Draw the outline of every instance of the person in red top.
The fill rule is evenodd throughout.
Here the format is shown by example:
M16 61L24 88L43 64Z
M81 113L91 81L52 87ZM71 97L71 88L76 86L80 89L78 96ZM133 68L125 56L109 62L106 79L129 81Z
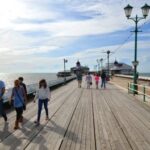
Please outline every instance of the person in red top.
M98 73L97 75L96 73L95 78L96 89L98 89L99 79L100 79Z

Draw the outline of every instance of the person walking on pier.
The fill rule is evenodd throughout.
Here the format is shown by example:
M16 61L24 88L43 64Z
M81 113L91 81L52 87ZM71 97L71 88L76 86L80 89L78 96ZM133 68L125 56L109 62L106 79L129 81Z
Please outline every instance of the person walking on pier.
M103 88L103 86L105 90L106 86L106 74L103 70L101 76L101 88Z
M26 85L27 84L23 83L24 79L23 77L19 77L18 79L20 83L20 87L21 85L24 89L24 91L27 99L27 90ZM24 109L26 109L26 103L25 101ZM22 117L23 119L23 116Z
M78 88L81 88L82 80L82 70L79 60L76 64L76 73L78 84Z
M19 122L21 122L22 124L23 120L23 116L22 116L25 104L26 99L26 95L23 87L21 85L20 87L20 82L19 80L15 80L14 83L14 87L12 91L11 100L12 101L13 99L13 104L16 111L16 119L15 123L14 130L19 129Z
M7 117L6 113L4 109L3 98L3 96L5 92L5 86L4 82L0 80L0 113L4 119L6 123L7 121Z
M20 87L21 85L24 89L26 95L27 97L27 90L26 85L27 84L23 83L24 79L23 77L19 77L18 79L20 82Z
M99 77L98 73L96 73L95 78L96 89L98 89L99 81Z
M92 77L90 73L90 71L86 76L87 88L87 89L91 89L90 88L92 84Z
M48 103L50 95L50 90L48 86L47 87L47 83L45 79L42 79L39 83L39 87L36 93L34 100L35 103L37 98L38 100L38 110L37 121L35 121L36 125L39 125L40 123L40 118L43 105L44 103L44 106L46 114L46 121L50 120L49 119L48 108Z

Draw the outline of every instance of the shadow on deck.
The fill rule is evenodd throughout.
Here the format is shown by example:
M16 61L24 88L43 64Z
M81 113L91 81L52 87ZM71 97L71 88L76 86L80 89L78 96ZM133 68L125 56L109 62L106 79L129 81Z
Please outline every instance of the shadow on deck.
M9 119L9 124L3 124L3 121L0 117L0 149L8 150L12 150L16 149L20 150L24 149L33 150L33 149L40 150L102 150L134 150L132 149L141 150L150 150L150 108L140 102L136 101L134 97L125 93L121 90L111 84L108 85L106 90L100 89L98 90L94 89L94 84L92 89L86 89L84 84L82 89L78 89L75 81L65 86L58 89L52 92L52 99L49 104L50 121L46 122L45 119L45 111L42 112L41 121L41 125L37 127L33 123L36 118L37 110L37 104L31 103L27 106L27 111L24 112L24 116L25 118L24 123L19 130L15 131L14 132L13 128L15 117L15 112L10 113L8 117Z

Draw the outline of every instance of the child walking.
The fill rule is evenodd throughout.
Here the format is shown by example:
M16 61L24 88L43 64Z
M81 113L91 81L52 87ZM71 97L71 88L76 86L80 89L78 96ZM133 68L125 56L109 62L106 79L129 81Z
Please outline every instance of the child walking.
M100 79L98 73L97 75L96 73L95 78L96 89L98 89L99 79Z
M46 120L47 122L49 118L48 109L48 103L50 95L50 90L48 86L47 87L47 83L45 79L42 79L39 83L39 87L36 93L34 100L35 103L36 99L38 99L38 110L37 121L35 121L36 125L39 125L40 123L40 118L43 105L44 105L45 110L46 114Z
M86 77L87 87L87 89L90 89L90 87L92 84L92 77L89 72Z

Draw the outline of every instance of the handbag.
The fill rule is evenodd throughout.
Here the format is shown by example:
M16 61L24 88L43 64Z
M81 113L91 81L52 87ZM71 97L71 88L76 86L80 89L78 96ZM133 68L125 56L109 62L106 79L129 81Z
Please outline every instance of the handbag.
M17 95L20 101L23 105L23 110L25 111L26 110L26 106L25 103L23 103L21 98L17 90L15 89Z

